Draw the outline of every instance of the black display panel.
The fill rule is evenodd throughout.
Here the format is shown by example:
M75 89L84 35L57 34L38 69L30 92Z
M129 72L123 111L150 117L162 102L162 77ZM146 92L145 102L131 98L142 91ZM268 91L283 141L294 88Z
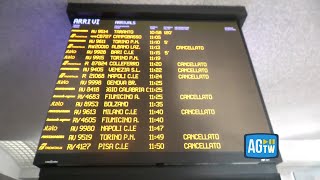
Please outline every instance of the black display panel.
M135 164L173 163L171 164L192 163L240 162L249 161L243 157L243 135L249 133L271 133L271 130L240 29L235 21L157 21L92 19L76 18L74 21L44 126L35 160L36 165L52 164L65 165Z

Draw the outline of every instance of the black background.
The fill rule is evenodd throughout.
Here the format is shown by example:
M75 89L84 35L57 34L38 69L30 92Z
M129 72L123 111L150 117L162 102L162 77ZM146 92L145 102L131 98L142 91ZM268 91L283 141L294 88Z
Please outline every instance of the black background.
M104 152L98 153L93 149L88 152L68 154L69 158L64 156L65 162L82 161L84 162L92 157L101 163L127 163L169 162L173 163L186 162L206 162L227 161L243 161L243 135L247 133L271 133L264 111L246 50L242 39L240 30L235 22L192 22L164 21L137 21L137 25L133 28L136 34L142 34L143 38L140 42L141 49L139 53L140 59L140 86L145 86L148 81L148 71L149 53L148 49L149 35L149 25L156 25L160 27L165 25L176 26L190 26L190 31L174 31L170 37L168 46L161 45L162 51L164 84L165 140L166 147L165 151L170 153L143 153L148 151L148 116L147 112L148 100L146 93L140 95L141 101L134 106L139 107L139 123L136 137L140 137L129 152L142 152L140 153L117 153L110 153ZM213 153L177 153L184 151L182 133L219 133L222 146L221 152ZM208 65L210 80L177 80L177 61L206 61ZM181 108L214 108L217 114L208 116L183 116L179 113ZM179 93L195 93L213 94L213 101L195 101L179 100ZM200 45L205 46L205 51L175 51L175 45ZM37 158L51 160L63 156L64 152L57 152L45 152L37 153ZM109 28L113 27L113 21L101 21L100 26ZM227 32L223 30L227 26L236 28L236 32ZM114 154L113 159L99 159L99 157L106 157ZM163 50L171 50L168 56L163 56ZM72 158L80 155L84 155L81 161ZM68 135L69 126L65 126L64 131ZM67 140L56 144L67 144ZM100 130L98 122L95 130ZM102 94L105 88L100 88ZM71 112L73 112L72 107L70 102ZM82 54L76 57L84 57ZM94 143L98 142L99 136Z

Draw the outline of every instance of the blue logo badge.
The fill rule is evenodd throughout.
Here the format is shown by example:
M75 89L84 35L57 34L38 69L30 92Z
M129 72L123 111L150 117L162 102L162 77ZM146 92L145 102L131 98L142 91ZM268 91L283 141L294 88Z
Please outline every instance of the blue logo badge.
M276 134L256 133L258 134L246 134L244 137L245 143L244 154L246 158L252 158L263 159L274 158L278 157L279 152L278 139L278 135Z

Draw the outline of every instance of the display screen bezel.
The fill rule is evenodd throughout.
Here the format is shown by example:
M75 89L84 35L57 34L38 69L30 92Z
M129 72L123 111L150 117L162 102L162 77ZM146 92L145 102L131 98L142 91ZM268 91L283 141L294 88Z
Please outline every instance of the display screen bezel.
M40 167L49 165L62 166L89 166L122 165L153 165L157 164L176 165L208 164L223 163L260 163L261 159L249 159L244 157L244 152L221 152L223 151L215 152L214 151L208 152L202 152L197 152L98 152L94 153L90 152L71 152L67 153L55 152L37 152L35 157L34 164ZM266 118L268 122L268 128L270 129L270 133L274 133L267 112L265 105L252 63L244 37L239 23L235 20L223 20L226 22L237 22L238 27L243 45L244 45L250 66L251 71L255 80L255 84L257 88ZM189 20L200 22L202 21L215 23L222 20ZM277 163L281 161L281 157L278 158L267 161ZM102 18L106 20L112 20L115 18ZM175 18L170 21L177 21ZM161 19L157 19L156 21L161 21Z

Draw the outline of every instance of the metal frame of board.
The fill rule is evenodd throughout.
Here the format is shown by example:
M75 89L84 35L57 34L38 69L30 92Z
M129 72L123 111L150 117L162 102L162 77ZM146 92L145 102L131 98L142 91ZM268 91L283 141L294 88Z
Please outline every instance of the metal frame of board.
M163 5L135 5L113 4L107 4L85 3L84 4L78 3L69 3L67 9L67 13L71 24L74 18L100 18L115 19L154 20L224 20L237 20L241 28L244 23L247 16L247 13L245 8L241 6L185 6L169 5L171 6Z
M101 178L118 179L142 179L155 178L166 179L244 179L281 179L276 169L276 164L281 162L281 155L277 160L264 163L259 163L253 160L243 164L237 164L230 162L230 164L196 164L188 165L186 164L168 165L160 163L158 164L143 164L140 166L128 166L121 163L117 166L112 165L96 167L101 164L93 164L88 167L75 167L72 163L62 167L58 164L43 164L42 161L51 155L46 155L41 158L36 158L34 164L41 167L40 179L87 179L97 179ZM96 18L113 19L156 20L206 20L217 21L236 20L241 29L247 16L246 7L238 6L186 6L148 5L132 5L110 4L84 3L68 3L67 12L70 22L75 18ZM263 99L256 77L249 54L243 35L241 31L241 35L248 55L251 67L267 119L270 129L273 132L266 108ZM84 163L87 159L78 155L68 155L67 159L75 157L83 159ZM226 156L221 156L221 158L226 158ZM93 155L89 157L95 158ZM96 176L92 177L93 173Z

